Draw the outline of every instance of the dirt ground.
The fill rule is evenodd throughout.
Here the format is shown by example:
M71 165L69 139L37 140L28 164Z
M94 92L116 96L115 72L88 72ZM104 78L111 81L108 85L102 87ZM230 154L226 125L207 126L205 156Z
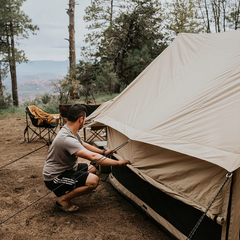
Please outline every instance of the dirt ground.
M22 240L35 239L72 239L125 240L129 239L136 240L156 239L161 240L171 240L173 238L113 188L108 179L108 174L98 173L100 180L100 184L94 192L75 199L72 202L80 207L80 211L71 214L63 212L55 206L56 196L45 187L42 177L42 170L48 150L48 145L43 148L28 155L27 154L45 145L43 139L37 139L29 143L22 143L24 139L23 134L26 124L25 116L20 118L12 118L0 120L0 224L0 239ZM15 162L10 163L23 156L26 156ZM14 216L3 223L7 218ZM79 159L80 162L84 160ZM9 163L10 165L4 166Z

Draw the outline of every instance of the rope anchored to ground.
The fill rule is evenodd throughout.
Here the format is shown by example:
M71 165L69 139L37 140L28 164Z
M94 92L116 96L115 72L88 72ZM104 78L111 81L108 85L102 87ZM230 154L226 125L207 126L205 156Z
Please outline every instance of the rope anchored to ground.
M226 174L226 178L224 182L220 188L216 195L206 210L200 218L188 236L186 240L191 240L191 239L200 225L203 219L206 215L208 211L217 197L218 195L221 191L228 180L228 179L232 177L233 173L231 172L230 172Z
M0 223L0 225L4 224L6 222L22 212L33 205L41 200L45 197L49 195L51 193L63 186L65 184L61 184L53 190L44 195L36 200L19 211L6 219ZM114 149L108 154L105 156L103 156L96 160L91 163L92 164L97 163L98 165L102 162L107 158L111 156L111 155L119 150L123 147L130 142L131 142L131 139L128 139L128 140ZM82 176L82 174L76 178L74 179L76 180ZM88 167L87 165L87 168L81 169L83 170L87 170ZM95 167L93 165L92 168L88 169L90 170ZM41 148L37 149L38 150ZM27 154L28 155L31 153ZM45 144L44 146L46 146ZM21 158L23 158L22 156Z
M34 152L35 152L41 149L46 146L48 146L48 143L44 145L39 148L32 151L33 152L28 153L21 157L13 161L12 161L9 163L5 165L0 167L0 170L5 167L15 162L16 162L21 159L33 153Z

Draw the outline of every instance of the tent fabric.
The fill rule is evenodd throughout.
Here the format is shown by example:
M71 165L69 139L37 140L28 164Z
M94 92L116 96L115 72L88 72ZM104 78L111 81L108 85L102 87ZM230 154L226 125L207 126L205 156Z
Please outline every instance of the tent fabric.
M103 110L103 109L105 110L113 101L114 103L115 98L113 99L103 103L91 114L86 118L86 122L89 121L94 121L94 117L95 119Z
M240 217L238 213L240 206L240 110L240 30L228 32L209 34L179 34L170 46L161 54L120 94L113 100L102 105L90 119L108 126L108 148L113 149L129 139L133 140L117 152L117 158L129 159L131 163L129 167L132 173L174 199L178 200L195 209L204 212L212 201L225 180L227 172L233 172L233 177L229 179L209 210L206 216L221 226L221 236L215 239L227 240L237 240L240 236ZM141 200L130 191L126 185L120 183L117 176L112 173L113 183L116 187L143 208L143 205L147 206L152 217L179 239L183 239L185 234L171 222L155 212L152 207Z
M172 44L149 65L113 102L102 108L100 113L96 116L95 121L102 123L122 133L130 139L182 153L217 165L229 171L234 171L240 167L240 43L240 30L228 32L211 34L179 34Z
M117 152L117 159L131 159L131 165L128 166L131 170L143 179L162 191L175 198L204 212L205 211L225 180L227 172L226 170L211 163L169 150L140 142L132 141ZM220 224L224 224L227 218L230 189L231 182L229 180L216 199L212 208L208 211L207 216ZM125 136L113 129L109 128L108 131L108 146L112 149L128 139Z

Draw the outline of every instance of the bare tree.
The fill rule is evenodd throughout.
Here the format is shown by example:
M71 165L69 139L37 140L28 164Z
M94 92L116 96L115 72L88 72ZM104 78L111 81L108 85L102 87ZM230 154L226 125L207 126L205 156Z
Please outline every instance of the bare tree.
M2 103L4 99L3 98L3 91L2 76L2 72L1 59L0 62L0 105Z
M235 5L234 10L231 15L234 22L234 28L236 31L239 27L240 29L240 0L239 0L237 1L236 1Z
M75 24L74 20L75 8L75 0L69 0L69 10L68 8L67 13L69 16L69 40L69 57L70 69L71 71L74 67L76 62L75 51Z
M68 7L67 13L69 16L69 27L68 25L69 33L69 39L67 39L69 42L69 84L73 86L70 90L70 97L73 99L77 97L77 94L74 93L77 91L73 90L76 88L76 80L75 67L76 63L75 46L75 22L74 18L75 12L75 0L69 0L69 9Z
M202 14L202 20L204 21L206 29L206 32L218 32L227 31L231 29L235 29L236 30L239 26L239 10L240 0L197 0L198 6Z

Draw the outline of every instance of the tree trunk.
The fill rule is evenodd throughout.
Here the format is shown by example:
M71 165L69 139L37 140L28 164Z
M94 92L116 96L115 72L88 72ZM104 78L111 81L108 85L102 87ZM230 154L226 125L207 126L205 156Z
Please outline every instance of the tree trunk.
M1 109L1 104L2 104L4 100L3 97L3 90L2 77L1 64L1 60L0 63L0 107Z
M75 66L76 62L75 49L75 33L74 24L75 26L74 20L75 4L75 0L69 0L69 8L67 12L67 13L69 16L69 28L68 26L69 32L69 57L70 75L70 81L69 83L73 85L73 87L70 91L70 95L71 99L73 99L77 98L76 85L76 81Z
M6 41L7 39L8 53L8 59L10 70L11 79L12 87L12 94L13 104L14 106L18 106L18 96L17 81L16 72L15 55L14 41L13 26L11 21L10 24L10 35L7 36ZM8 32L7 30L6 32Z
M222 0L223 15L223 30L225 33L226 29L226 5L225 0Z
M207 0L205 0L204 5L205 3L205 7L207 22L207 33L211 33L210 25L210 21L209 17L208 8L206 1Z
M75 4L75 0L69 0L69 8L67 12L67 13L69 16L69 58L70 68L72 71L75 66L75 33L74 24L75 26L74 20Z
M238 1L238 5L236 13L235 17L236 15L235 20L235 29L236 31L239 27L238 28L239 22L240 8L240 1Z
M111 0L111 6L110 19L110 27L112 31L112 26L113 12L113 0Z
M123 51L125 50L121 49L119 52L117 57L115 61L115 70L119 80L120 79L122 78L121 74L122 76L122 69L123 55ZM120 93L120 84L115 84L114 87L113 92L116 93Z
M15 54L14 39L14 35L12 22L10 22L11 45L11 51L10 49L11 54L10 61L10 70L11 74L12 90L13 105L16 106L18 106L19 105L18 100L18 93L17 82L16 69Z
M218 32L221 32L220 23L220 17L221 13L220 6L220 1L218 1L217 4L217 26Z

